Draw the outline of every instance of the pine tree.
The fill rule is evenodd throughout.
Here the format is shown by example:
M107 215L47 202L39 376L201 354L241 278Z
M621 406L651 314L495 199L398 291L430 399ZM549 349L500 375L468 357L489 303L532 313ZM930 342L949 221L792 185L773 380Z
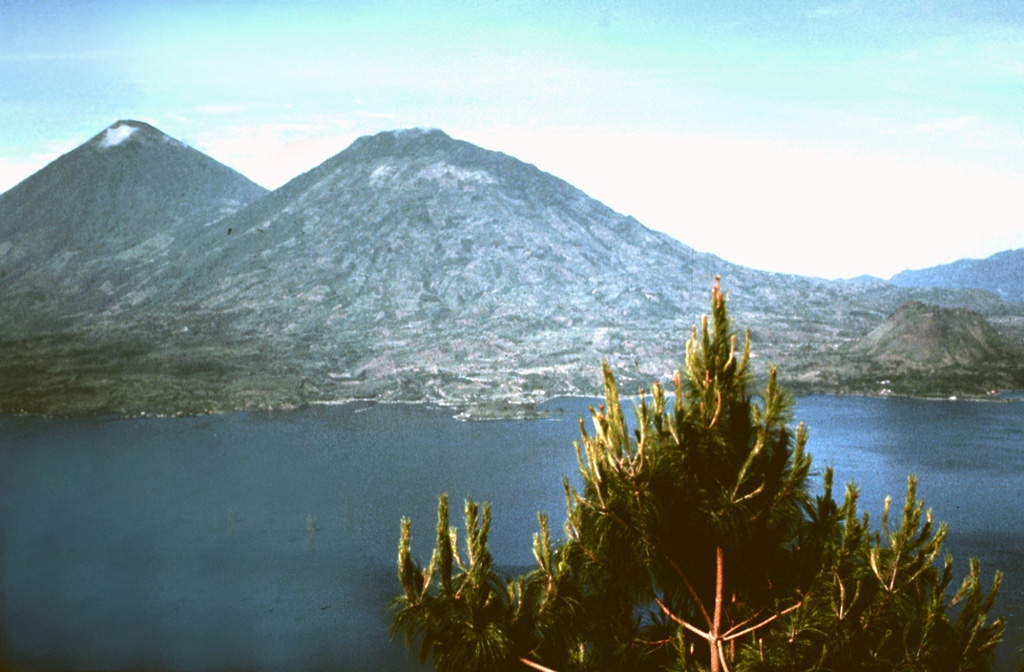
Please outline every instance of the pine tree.
M541 515L533 549L538 568L512 580L496 574L487 548L490 508L466 502L464 551L449 523L447 497L440 496L435 553L425 569L410 557L410 521L403 520L398 565L403 591L395 600L393 632L419 644L421 662L431 657L438 672L481 670L712 670L984 670L1003 631L1003 620L988 617L999 585L999 573L986 592L976 560L959 590L947 597L952 578L951 558L936 566L946 532L916 498L916 480L910 477L901 521L891 526L887 499L879 530L871 533L867 514L857 514L857 489L850 484L840 505L832 498L832 470L823 472L824 493L813 498L808 491L811 463L804 426L791 427L792 400L778 388L776 368L757 397L751 394L749 331L740 350L717 279L709 312L686 345L686 377L676 372L671 402L658 383L636 403L633 429L627 424L612 371L604 365L605 404L592 411L591 433L580 419L581 440L575 445L582 487L563 481L567 511L564 540L553 545L546 516Z

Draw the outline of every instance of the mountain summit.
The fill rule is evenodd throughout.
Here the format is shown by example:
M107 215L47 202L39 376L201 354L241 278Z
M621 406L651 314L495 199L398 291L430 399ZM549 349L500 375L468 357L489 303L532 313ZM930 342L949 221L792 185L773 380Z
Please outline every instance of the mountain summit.
M147 123L133 120L120 120L110 126L90 140L85 146L100 151L106 150L116 147L122 148L166 144L181 148L186 147L183 143L165 134Z

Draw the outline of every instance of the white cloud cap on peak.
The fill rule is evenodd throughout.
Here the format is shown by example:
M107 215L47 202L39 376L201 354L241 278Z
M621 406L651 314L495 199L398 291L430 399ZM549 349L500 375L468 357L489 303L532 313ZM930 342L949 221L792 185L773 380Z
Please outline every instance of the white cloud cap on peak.
M137 126L125 123L121 123L107 128L100 139L100 147L107 148L121 144L139 130Z

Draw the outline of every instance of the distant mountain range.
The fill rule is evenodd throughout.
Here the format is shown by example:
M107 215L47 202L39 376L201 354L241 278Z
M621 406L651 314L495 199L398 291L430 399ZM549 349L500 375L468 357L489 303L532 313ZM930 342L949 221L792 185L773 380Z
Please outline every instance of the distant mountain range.
M306 402L358 398L438 402L469 409L474 416L514 414L551 395L597 392L600 360L607 359L627 385L647 383L679 367L691 326L705 310L713 277L720 273L738 325L752 328L757 372L777 361L792 390L878 393L877 371L863 363L872 353L850 348L909 300L973 311L1010 343L1024 343L1024 309L1011 295L984 288L906 288L872 278L835 282L750 269L693 249L610 209L565 182L517 159L451 138L441 131L416 129L360 138L341 153L269 194L237 173L141 122L122 120L0 197L0 410L54 413L166 413L294 406ZM1018 363L984 361L967 393L990 389L985 370L998 370L1000 386ZM916 393L950 391L921 388L927 372L911 366L891 388Z
M962 259L951 263L918 270L907 270L893 276L889 281L897 286L911 288L927 287L984 289L992 292L1009 302L1024 303L1024 248L1000 252L983 259Z

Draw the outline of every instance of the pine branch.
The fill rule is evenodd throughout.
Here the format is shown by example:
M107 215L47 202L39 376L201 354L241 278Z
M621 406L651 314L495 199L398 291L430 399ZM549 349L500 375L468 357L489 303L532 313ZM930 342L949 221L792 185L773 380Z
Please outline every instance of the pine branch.
M675 614L655 595L653 598L654 600L665 614L672 620L678 624L709 642L711 641L711 635L697 628Z
M736 639L744 635L755 631L773 621L781 616L789 613L803 605L803 599L801 601L776 614L772 615L760 623L756 625L734 633L733 630L755 619L752 618L747 620L742 623L735 626L720 637L721 641L728 641Z
M690 593L705 619L709 628L711 628L713 622L703 602L695 589L677 563L670 557L664 556L677 574L682 580Z
M530 660L524 657L518 659L520 663L532 668L541 672L557 672L552 669Z
M723 646L723 642L720 638L716 642L716 646L718 654L719 662L726 672L730 672L726 661L726 657L724 653Z

